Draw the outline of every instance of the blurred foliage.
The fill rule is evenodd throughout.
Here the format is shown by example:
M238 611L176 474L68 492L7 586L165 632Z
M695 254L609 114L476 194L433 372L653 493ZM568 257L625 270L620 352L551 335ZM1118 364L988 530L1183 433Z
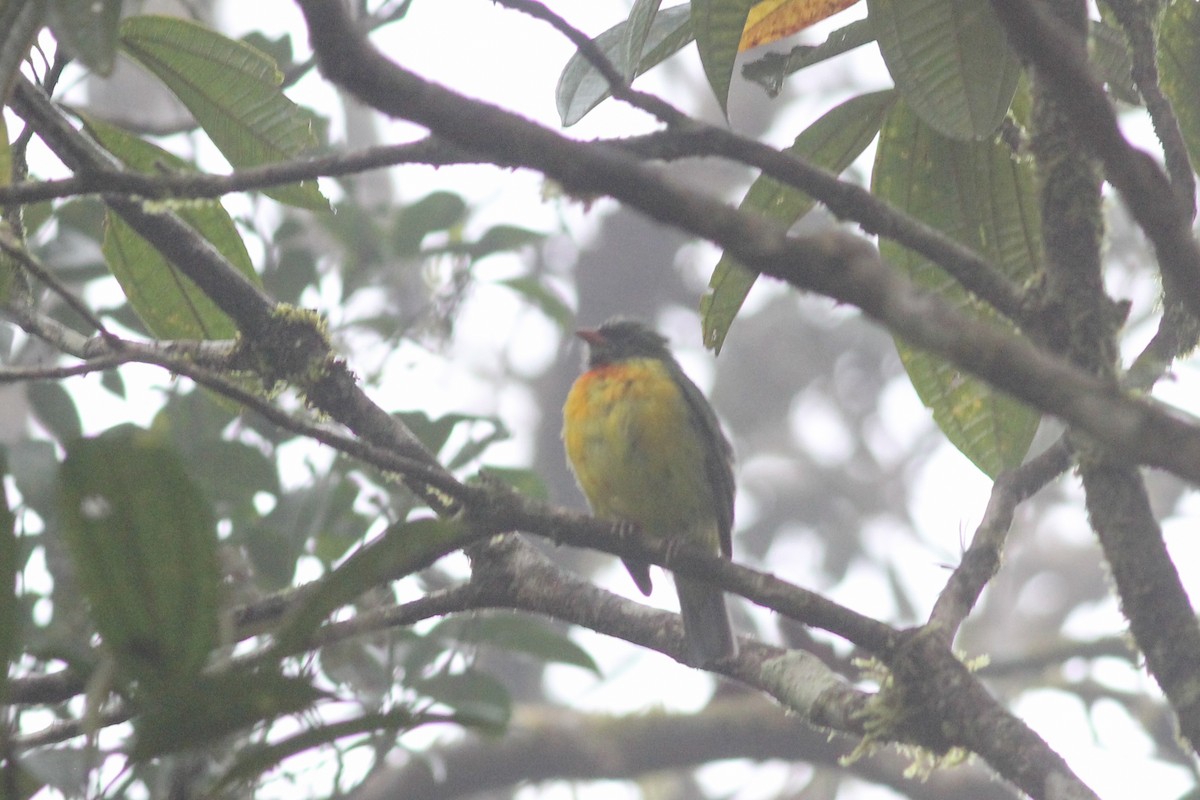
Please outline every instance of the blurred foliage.
M22 797L189 796L181 790L247 797L279 775L326 768L345 789L380 768L397 747L425 757L405 734L437 724L493 737L529 708L563 701L544 678L549 665L600 680L608 663L561 626L502 611L436 616L417 625L381 621L403 604L460 586L465 568L449 559L419 571L411 566L456 532L394 478L176 379L147 386L143 371L123 366L92 378L28 382L12 405L17 428L0 449L0 645L12 684L68 675L70 690L6 708L20 767L0 777ZM470 310L529 325L543 352L558 348L575 319L648 308L669 329L698 305L695 279L623 255L668 245L614 214L593 243L564 268L552 236L508 209L487 208L448 188L406 190L387 202L365 200L365 175L273 187L220 200L161 199L277 302L319 307L367 388L450 471L463 478L482 469L530 496L577 504L558 446L557 405L577 367L564 358L520 361L517 327L491 330L490 362L478 365L456 348ZM1034 443L1039 415L821 300L754 286L757 275L721 254L701 306L704 345L723 350L710 393L739 446L738 561L786 575L897 625L917 622L981 510L920 481L946 454L946 440L989 476L1020 463ZM991 260L1018 284L1036 278L1039 244L1031 164L1021 151L1020 70L985 0L867 1L867 18L836 27L820 44L740 56L745 24L766 4L716 0L669 6L636 0L629 15L593 41L627 79L658 69L696 40L705 81L722 108L751 80L781 98L771 115L802 93L828 100L786 151L871 187L875 194ZM10 87L42 24L76 69L71 80L96 81L127 56L151 72L192 115L181 132L140 127L138 97L119 115L80 105L83 129L116 160L143 174L191 175L209 168L215 152L239 170L347 147L328 138L334 111L306 109L287 93L313 66L294 52L292 38L255 31L237 41L197 21L133 14L133 4L54 1L0 6L0 88ZM1161 701L1069 670L1077 620L1106 603L1105 577L1070 487L1056 485L1025 507L1020 533L965 632L971 651L996 654L990 686L1014 703L1046 687L1072 692L1087 709L1114 701L1147 730L1156 760L1194 771L1174 741ZM233 340L235 324L93 195L29 204L19 214L30 252L116 332L146 339ZM1193 155L1200 141L1196 4L1174 0L1159 23L1163 81ZM831 222L806 194L756 175L739 207L801 229ZM840 673L859 678L846 647L740 605L738 627L762 639L816 651ZM563 67L555 97L563 125L578 123L612 94L608 81L579 53ZM896 88L849 96L808 68L876 46ZM935 293L983 319L1009 324L934 264L884 240L884 256ZM1123 33L1095 20L1092 47L1114 100L1137 102ZM395 391L396 358L437 362L442 399L417 409ZM298 601L284 626L237 631L238 614L321 577L320 588ZM58 355L30 336L1 342L5 367L52 364ZM80 335L95 335L94 323L46 291L37 310ZM1153 295L1134 253L1112 261L1111 282ZM370 627L305 647L322 620L372 621ZM1185 496L1177 481L1151 476L1157 509L1171 515ZM727 178L692 163L670 166L696 185L728 186ZM365 27L404 20L408 2L379 4ZM0 163L7 184L25 156L6 133ZM554 550L554 559L590 571L611 559ZM1116 210L1111 223L1114 255L1136 238ZM288 391L269 398L287 413L301 413L304 399ZM1104 652L1121 679L1137 680L1133 660ZM961 519L962 531L928 530L928 517ZM471 412L470 392L487 395L494 412ZM774 3L786 19L806 18L810 9ZM875 146L868 182L853 165ZM294 767L297 753L319 765Z

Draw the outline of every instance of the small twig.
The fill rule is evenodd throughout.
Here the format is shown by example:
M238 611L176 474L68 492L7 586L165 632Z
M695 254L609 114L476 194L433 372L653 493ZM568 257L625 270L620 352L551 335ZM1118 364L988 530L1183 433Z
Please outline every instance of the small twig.
M84 375L99 371L105 371L128 361L129 359L117 354L113 354L80 363L67 366L15 368L0 368L0 384L47 380L57 380Z
M1107 4L1123 28L1129 41L1132 61L1131 76L1143 99L1163 151L1166 168L1184 210L1190 218L1195 218L1195 178L1178 119L1170 101L1161 90L1157 62L1157 47L1153 16L1161 10L1161 2L1132 2L1128 0L1107 0Z
M570 41L584 58L598 71L608 84L612 97L650 114L670 127L697 125L694 120L656 95L635 90L592 39L541 3L530 0L495 0L498 4L521 12L548 23Z
M929 620L929 625L936 625L949 642L953 641L959 628L970 613L983 589L1000 568L1003 550L1012 522L1016 507L1064 472L1070 466L1074 450L1064 436L1045 451L1022 466L1001 474L995 481L986 510L969 547L964 553L958 567L954 570L934 605Z
M19 262L23 267L46 285L86 322L103 335L110 335L103 323L82 300L78 298L52 273L43 267L40 262L23 246L14 240L10 234L0 231L0 250Z
M438 166L480 162L484 160L433 137L427 137L417 141L395 145L370 147L356 152L287 161L235 171L227 175L196 173L149 174L111 169L96 169L65 179L21 183L0 187L0 203L30 203L94 193L134 195L149 199L192 198L213 198L232 193L262 189L323 177L337 177L390 166L415 163Z

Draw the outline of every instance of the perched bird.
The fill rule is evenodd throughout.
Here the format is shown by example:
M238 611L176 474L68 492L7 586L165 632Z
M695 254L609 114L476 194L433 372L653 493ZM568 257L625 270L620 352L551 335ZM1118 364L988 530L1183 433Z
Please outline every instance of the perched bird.
M730 557L735 485L732 470L732 450L709 403L672 356L664 338L638 322L616 319L604 323L598 329L577 331L588 347L585 370L572 387L565 402L563 438L568 461L596 517L629 523L639 536L671 541ZM737 653L723 591L701 580L676 576L676 584L691 661L700 667ZM625 558L627 569L643 595L651 592L650 564Z

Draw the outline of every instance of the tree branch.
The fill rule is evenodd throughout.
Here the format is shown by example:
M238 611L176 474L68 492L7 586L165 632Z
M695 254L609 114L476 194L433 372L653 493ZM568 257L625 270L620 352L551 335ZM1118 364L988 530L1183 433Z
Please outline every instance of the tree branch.
M1129 43L1132 65L1131 77L1144 101L1156 134L1162 147L1167 171L1184 212L1190 217L1195 217L1195 178L1178 119L1169 100L1161 89L1157 64L1156 18L1164 4L1159 2L1142 3L1129 0L1108 0L1107 5L1113 12L1124 30Z
M914 778L904 776L912 760L898 753L883 751L859 759L850 758L854 746L843 737L834 738L769 704L741 694L716 700L703 712L685 715L659 714L636 717L602 717L542 708L518 709L508 734L501 739L475 737L463 743L445 747L425 757L413 757L400 767L380 772L349 796L348 800L381 800L401 796L408 800L446 800L502 790L526 782L553 780L632 780L651 772L690 767L717 760L739 758L806 762L848 772L907 796L914 788ZM966 797L976 800L1012 800L1014 792L981 769L962 766L952 769L937 769L920 784L919 795L925 800L949 800Z
M166 174L152 174L105 168L58 180L19 183L0 187L0 204L29 203L88 194L125 194L151 199L192 198L215 198L226 194L269 188L322 177L336 177L403 164L419 164L438 166L479 163L482 159L431 137L412 142L367 148L360 151L287 161L235 171L227 175L185 172Z
M929 618L929 624L939 626L951 642L977 601L983 589L1000 568L1003 551L1016 507L1070 467L1075 452L1066 439L1062 438L1040 455L1020 467L1001 474L994 483L986 510L968 548L935 603Z
M1129 210L1155 246L1164 281L1195 318L1200 316L1200 248L1191 233L1190 215L1184 212L1176 190L1149 153L1132 146L1122 133L1102 85L1090 68L1085 45L1049 17L1042 5L1028 0L992 0L993 8L1006 29L1011 46L1039 69L1090 152L1102 162L1107 179L1121 194Z
M1095 797L1039 736L997 703L948 648L943 638L917 630L902 633L882 658L894 672L896 683L871 700L845 685L811 654L783 651L743 638L740 656L717 665L716 671L765 692L816 725L867 736L870 740L915 742L941 753L957 745L978 754L1003 776L1036 798ZM686 663L682 626L676 615L645 610L633 616L616 611L623 601L557 569L541 553L514 537L485 542L473 549L474 576L484 601L534 612L614 635L667 654ZM728 588L719 559L707 558L714 581Z

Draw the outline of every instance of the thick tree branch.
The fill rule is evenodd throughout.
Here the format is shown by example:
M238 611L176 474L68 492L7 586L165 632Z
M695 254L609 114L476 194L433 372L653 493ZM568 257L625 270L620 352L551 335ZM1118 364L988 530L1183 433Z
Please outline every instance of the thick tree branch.
M1200 662L1200 628L1176 567L1167 550L1162 532L1153 515L1142 477L1135 468L1105 460L1082 459L1080 467L1086 491L1088 516L1101 544L1120 597L1122 609L1138 647L1145 656L1147 668L1159 684L1177 716L1180 730L1194 750L1200 751L1200 692L1196 684L1196 664Z
M916 788L913 778L903 777L912 760L894 751L881 751L859 759L848 759L854 747L843 737L833 739L773 705L741 695L718 699L701 713L683 715L659 714L637 717L599 717L541 708L518 709L513 725L504 739L478 738L434 752L430 757L413 758L399 768L382 771L350 795L349 800L383 800L402 796L408 800L447 800L500 790L530 781L635 779L650 772L691 767L721 759L740 758L806 762L848 772L864 780L885 786L902 795L918 795L924 800L999 800L1015 798L1014 792L981 769L969 766L936 770Z
M1046 256L1045 305L1063 321L1062 340L1070 359L1096 374L1111 379L1116 376L1118 353L1116 333L1121 320L1105 290L1102 266L1102 213L1099 175L1074 108L1070 107L1050 72L1059 67L1037 63L1034 70L1033 152L1043 177L1041 207ZM1148 665L1178 715L1181 730L1194 747L1200 747L1200 695L1194 684L1194 665L1200 662L1200 628L1149 504L1142 476L1136 467L1085 444L1080 457L1080 472L1090 518L1113 574L1123 611ZM1046 21L1078 47L1086 47L1088 19L1085 0L1058 0L1041 6L1054 12Z
M744 589L755 599L810 623L836 629L874 647L903 680L902 702L875 707L869 696L848 686L811 655L781 650L743 638L742 654L719 667L721 673L770 694L815 724L883 741L899 740L923 743L940 752L951 746L964 746L981 755L1009 779L1036 797L1056 797L1052 785L1072 786L1079 797L1091 796L1046 744L994 701L938 637L909 632L898 636L891 629L775 579L716 558L673 553L669 547L630 541L610 524L552 509L533 516L533 512L511 511L506 515L468 516L464 522L487 518L488 523L473 535L479 543L470 550L475 566L470 584L454 596L454 606L515 608L539 613L617 636L685 661L686 651L681 623L676 614L652 610L604 591L584 580L565 573L516 536L484 540L500 523L521 515L557 533L560 540L575 539L656 562L668 561L678 571L709 578L723 586ZM46 699L46 687L26 679L12 682L13 700ZM335 624L319 630L315 640L299 643L304 648L363 630L364 622L355 622L343 632ZM411 624L415 617L410 609L374 619L372 625ZM498 491L490 504L476 503L493 510L526 504ZM284 613L311 593L301 588L283 608L271 598L272 614ZM453 610L428 601L416 610L416 616ZM80 676L56 686L79 690ZM427 563L440 553L422 553L421 563ZM245 625L255 615L239 614ZM938 722L928 722L929 710Z
M1031 0L992 0L992 5L1006 29L1012 47L1037 67L1091 153L1102 162L1107 179L1120 193L1130 211L1155 246L1165 286L1184 303L1193 317L1200 317L1200 248L1192 235L1190 221L1171 182L1148 153L1132 146L1122 133L1102 85L1090 68L1085 44L1049 16L1042 4Z
M957 746L979 754L1001 775L1035 798L1095 797L1038 735L997 703L937 635L917 630L903 633L882 658L894 672L896 682L871 701L852 690L809 654L787 653L743 638L741 655L717 666L716 671L763 691L817 725L867 736L876 740L917 742L940 753ZM681 623L670 613L647 629L633 630L636 621L614 616L613 604L622 602L586 582L564 574L536 550L514 536L480 545L474 550L475 574L483 598L504 607L516 607L616 635L684 661L686 657ZM640 615L649 620L664 613L647 611ZM713 577L727 571L712 569ZM719 559L706 559L714 568Z

